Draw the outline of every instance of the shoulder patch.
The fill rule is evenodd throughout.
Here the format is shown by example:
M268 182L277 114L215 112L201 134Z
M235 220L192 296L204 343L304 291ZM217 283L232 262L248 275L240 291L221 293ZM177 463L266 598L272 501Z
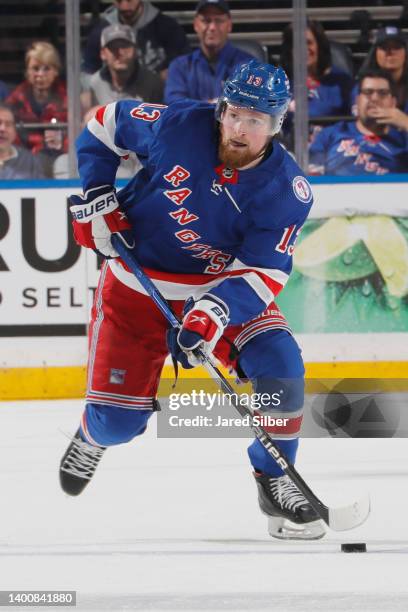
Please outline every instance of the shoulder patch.
M295 196L299 200L304 204L308 204L312 199L312 191L310 185L306 179L302 176L296 176L292 182L292 186Z

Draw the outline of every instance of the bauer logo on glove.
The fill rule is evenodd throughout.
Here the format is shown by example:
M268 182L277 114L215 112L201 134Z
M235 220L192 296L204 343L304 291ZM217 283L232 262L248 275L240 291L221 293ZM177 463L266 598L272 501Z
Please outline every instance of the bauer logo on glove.
M83 195L73 195L69 198L72 205L70 209L73 216L73 229L76 242L87 248L91 248L106 258L113 258L119 256L111 243L111 235L118 232L129 247L133 241L130 231L131 227L124 213L119 209L119 205L114 188L108 184L87 190Z
M90 221L95 215L106 214L114 211L118 206L116 195L114 192L100 199L97 198L88 204L85 202L81 205L74 205L70 207L71 213L75 220L82 223ZM83 196L77 196L80 198Z

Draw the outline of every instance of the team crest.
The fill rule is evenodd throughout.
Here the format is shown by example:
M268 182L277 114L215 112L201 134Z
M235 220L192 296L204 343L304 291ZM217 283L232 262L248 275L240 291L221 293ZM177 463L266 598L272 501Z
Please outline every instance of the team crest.
M311 188L308 182L303 176L298 176L293 179L292 184L293 190L295 195L297 199L301 201L302 203L307 204L312 200L312 193Z
M219 177L219 182L222 186L225 183L237 184L238 180L238 170L227 167L223 164L221 164L215 168L215 172Z
M109 383L112 384L116 384L120 385L124 384L126 372L126 370L111 368L110 373Z
M230 180L234 175L234 170L230 168L226 167L225 167L222 172L222 175L225 179Z

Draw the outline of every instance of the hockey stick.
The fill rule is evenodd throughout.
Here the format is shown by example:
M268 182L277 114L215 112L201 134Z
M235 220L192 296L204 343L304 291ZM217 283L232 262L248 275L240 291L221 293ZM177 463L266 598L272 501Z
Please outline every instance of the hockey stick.
M334 508L327 507L313 492L284 454L261 426L254 423L251 410L235 400L236 394L233 388L210 358L200 349L196 349L194 352L211 376L218 384L224 393L228 394L232 404L242 417L249 417L252 430L262 445L303 494L317 513L330 528L335 531L342 531L352 529L363 523L368 517L370 510L370 500L367 495L361 499L347 506ZM172 327L179 328L181 324L165 299L154 284L141 268L131 250L121 239L119 235L113 234L111 240L113 246L127 265L132 271L143 287L169 322Z

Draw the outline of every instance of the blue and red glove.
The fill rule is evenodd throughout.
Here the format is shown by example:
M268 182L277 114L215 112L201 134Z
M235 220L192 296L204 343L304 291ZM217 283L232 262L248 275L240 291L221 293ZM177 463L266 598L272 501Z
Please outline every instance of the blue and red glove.
M118 253L113 247L110 240L113 233L119 233L129 247L133 245L133 239L130 231L131 227L124 213L120 210L115 190L111 185L104 185L87 190L83 195L71 195L69 199L71 204L70 208L73 218L73 229L76 242L82 246L93 249L106 258L118 257Z
M180 329L173 328L167 331L167 344L170 352L174 358L181 363L184 368L189 369L200 364L200 362L193 354L194 349L199 348L207 354L212 353L218 341L222 335L229 322L229 310L226 304L221 300L210 294L204 294L196 303L191 297L186 301L183 314L184 314L182 325Z

